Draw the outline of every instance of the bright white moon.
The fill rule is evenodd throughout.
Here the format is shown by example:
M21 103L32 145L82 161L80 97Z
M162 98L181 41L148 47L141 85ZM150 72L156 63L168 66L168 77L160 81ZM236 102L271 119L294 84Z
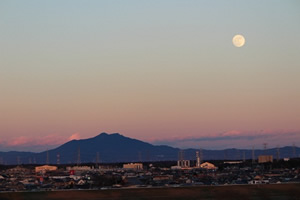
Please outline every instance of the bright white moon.
M238 47L242 47L245 43L245 38L241 35L235 35L232 40L234 46Z

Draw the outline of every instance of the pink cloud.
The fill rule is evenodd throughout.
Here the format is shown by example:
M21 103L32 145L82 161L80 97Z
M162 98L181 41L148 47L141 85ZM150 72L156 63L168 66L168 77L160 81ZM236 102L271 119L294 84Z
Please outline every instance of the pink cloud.
M53 134L40 137L34 137L22 136L5 140L1 140L0 143L2 146L7 147L26 146L43 146L41 145L49 146L60 145L71 140L76 139L80 139L80 135L79 133L75 133L68 137L62 136L57 134Z
M80 134L79 133L76 133L72 134L69 138L69 140L79 140L80 138Z
M3 142L7 144L7 146L17 146L26 144L30 142L30 139L24 136L19 136L21 137L14 138L6 142Z

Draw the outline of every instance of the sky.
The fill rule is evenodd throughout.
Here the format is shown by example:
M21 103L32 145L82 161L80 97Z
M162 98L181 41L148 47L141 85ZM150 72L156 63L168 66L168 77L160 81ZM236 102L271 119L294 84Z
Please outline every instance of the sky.
M246 148L261 147L266 142L271 146L300 145L300 20L300 2L296 0L196 0L175 0L149 1L143 0L113 1L53 0L49 1L29 0L25 1L0 0L0 150L18 150L39 151L59 145L69 140L93 137L102 132L116 133L156 144L166 144L178 147L199 147L211 149L234 147ZM245 46L238 48L232 45L232 37L237 34L243 35L246 40Z

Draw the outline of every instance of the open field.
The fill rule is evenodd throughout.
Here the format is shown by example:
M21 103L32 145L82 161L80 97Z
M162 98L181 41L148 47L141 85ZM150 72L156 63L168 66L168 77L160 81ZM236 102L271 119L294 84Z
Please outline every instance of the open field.
M217 199L230 200L234 199L251 200L279 200L283 199L292 200L296 200L300 199L300 184L281 184L277 185L248 185L214 186L183 187L173 188L150 188L128 189L94 190L57 191L45 192L24 192L4 193L0 193L0 200L55 200L61 199L64 200L97 200L101 199L108 200L118 199L127 200L135 200L142 199L140 200L157 199L162 200L171 199L180 200L207 199L212 200Z

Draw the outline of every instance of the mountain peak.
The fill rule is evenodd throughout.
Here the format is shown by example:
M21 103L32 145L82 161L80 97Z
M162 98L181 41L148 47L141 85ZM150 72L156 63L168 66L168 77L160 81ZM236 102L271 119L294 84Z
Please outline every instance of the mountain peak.
M121 134L117 133L113 133L109 135L113 136L123 136Z
M94 137L104 136L108 136L109 134L105 132L103 132L101 133Z
M100 137L113 136L123 136L121 134L117 133L113 133L109 134L105 132L103 132L101 133L95 137Z

